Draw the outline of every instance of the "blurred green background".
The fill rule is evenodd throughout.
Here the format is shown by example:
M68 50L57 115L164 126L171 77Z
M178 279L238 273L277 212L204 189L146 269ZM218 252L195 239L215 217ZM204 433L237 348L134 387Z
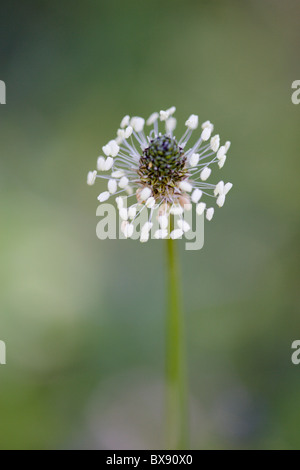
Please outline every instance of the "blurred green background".
M0 106L1 265L0 338L7 343L7 366L0 366L0 449L163 449L164 297L165 257L163 242L100 241L95 237L97 197L102 188L100 183L90 189L86 184L86 172L93 168L103 145L113 136L124 114L148 116L151 112L176 105L178 121L183 123L192 112L198 114L201 122L210 119L223 140L233 141L225 167L212 178L232 181L234 185L225 206L205 228L205 247L199 251L185 251L182 241L181 250L189 357L192 449L300 449L300 367L291 363L291 342L300 338L299 303L299 181L300 107L291 103L291 83L299 78L300 3L296 0L216 1L170 0L32 1L22 2L12 1L1 4L1 26L0 79L7 83L7 104Z

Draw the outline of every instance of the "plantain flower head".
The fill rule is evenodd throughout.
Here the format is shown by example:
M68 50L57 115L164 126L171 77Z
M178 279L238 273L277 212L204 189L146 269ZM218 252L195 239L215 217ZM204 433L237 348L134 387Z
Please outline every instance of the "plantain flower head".
M153 224L154 213L160 227L155 232L154 237L158 239L170 237L174 239L180 238L192 228L184 219L184 212L190 210L195 205L197 215L205 214L206 219L210 221L214 214L214 208L210 203L215 199L217 206L222 207L232 186L230 182L220 181L214 184L208 182L214 165L220 169L224 166L231 143L227 141L221 146L219 134L213 135L214 126L210 121L206 121L199 128L199 117L193 113L185 122L186 130L181 138L177 139L174 133L177 123L174 115L176 107L154 113L145 121L142 117L126 115L122 120L115 139L109 141L102 149L104 155L99 157L97 163L97 170L88 173L87 183L92 186L98 177L107 180L107 189L98 196L99 203L115 197L120 217L122 221L121 230L126 238L130 238L134 230L134 221L142 211L148 211L148 220L140 229L140 242L148 241ZM170 214L177 215L177 224L169 234ZM196 138L192 138L195 132Z

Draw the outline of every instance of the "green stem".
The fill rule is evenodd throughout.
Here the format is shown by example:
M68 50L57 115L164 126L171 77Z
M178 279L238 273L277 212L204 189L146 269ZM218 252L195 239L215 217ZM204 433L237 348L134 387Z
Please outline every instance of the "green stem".
M182 450L187 449L188 432L187 403L186 397L187 393L187 383L185 357L184 332L184 326L181 301L181 295L179 273L179 269L177 261L176 241L168 238L167 243L168 297L168 306L166 324L167 346L166 354L167 400L166 406L167 416L167 448L174 450Z

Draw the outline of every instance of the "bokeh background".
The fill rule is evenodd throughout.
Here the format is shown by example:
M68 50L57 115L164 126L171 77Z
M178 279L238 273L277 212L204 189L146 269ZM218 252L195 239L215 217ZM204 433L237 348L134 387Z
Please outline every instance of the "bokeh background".
M199 251L181 250L189 361L192 449L300 449L300 367L291 363L291 342L300 338L299 303L299 181L300 107L291 103L291 83L299 77L300 4L298 0L200 1L160 0L40 1L1 2L1 23L0 79L7 84L7 104L0 106L1 199L0 338L7 343L7 366L0 366L0 449L163 449L164 312L165 244L153 241L145 245L132 241L99 241L95 235L97 197L103 186L86 187L86 172L93 168L103 145L113 136L124 114L148 116L151 112L176 105L178 121L183 122L193 112L203 121L210 119L223 139L233 141L225 167L211 178L233 181L234 186L225 205L205 229L205 247Z

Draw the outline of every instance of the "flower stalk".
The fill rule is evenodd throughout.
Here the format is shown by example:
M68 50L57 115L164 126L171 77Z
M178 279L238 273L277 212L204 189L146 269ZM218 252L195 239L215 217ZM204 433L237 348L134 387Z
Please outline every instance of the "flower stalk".
M186 365L184 323L182 308L182 303L176 241L170 238L166 240L167 256L167 306L166 329L166 443L168 449L177 450L183 450L188 448L188 416L187 393L187 378Z

